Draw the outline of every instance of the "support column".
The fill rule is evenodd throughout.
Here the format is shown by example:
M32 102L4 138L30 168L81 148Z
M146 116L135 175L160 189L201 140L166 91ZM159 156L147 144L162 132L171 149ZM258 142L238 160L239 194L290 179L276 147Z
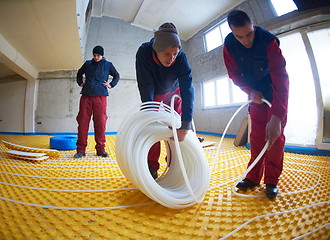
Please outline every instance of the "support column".
M27 80L25 97L24 116L24 133L34 133L35 131L35 114L37 98L37 92L39 80L35 79L31 80Z
M36 103L38 70L27 61L7 40L0 34L0 59L2 63L15 72L23 77L28 80L27 81L25 98L24 115L24 133L34 133L35 125L34 126L35 116L35 109Z

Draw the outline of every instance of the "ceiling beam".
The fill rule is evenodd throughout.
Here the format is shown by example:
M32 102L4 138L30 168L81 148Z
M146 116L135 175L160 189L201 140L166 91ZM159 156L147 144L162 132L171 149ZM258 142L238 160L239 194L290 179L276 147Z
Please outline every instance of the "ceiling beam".
M166 13L170 6L174 4L177 0L169 0L165 1L161 0L144 0L140 8L137 13L135 18L132 23L132 25L151 30L159 29L158 28L160 24L160 20L163 19L165 13Z
M103 16L103 12L104 0L93 0L92 5L92 16L95 17L101 17Z
M1 62L9 68L15 72L28 80L33 80L37 79L38 75L38 70L25 59L0 33L0 62Z

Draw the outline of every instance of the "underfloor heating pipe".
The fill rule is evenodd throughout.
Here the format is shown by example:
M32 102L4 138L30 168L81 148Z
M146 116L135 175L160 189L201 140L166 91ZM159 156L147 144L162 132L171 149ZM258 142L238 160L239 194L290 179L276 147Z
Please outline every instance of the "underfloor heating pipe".
M171 107L165 104L158 102L146 102L141 104L139 109L125 119L122 123L117 134L115 147L116 149L116 158L119 166L124 175L141 191L151 199L167 207L177 209L188 207L198 203L202 202L207 191L210 178L208 163L201 145L196 135L193 131L188 131L184 141L179 143L176 130L181 124L181 118L179 114L174 111L174 99L180 96L174 95L171 101ZM161 140L165 141L167 155L167 167L164 173L155 181L149 172L147 161L148 152L153 145ZM173 136L174 140L170 140Z

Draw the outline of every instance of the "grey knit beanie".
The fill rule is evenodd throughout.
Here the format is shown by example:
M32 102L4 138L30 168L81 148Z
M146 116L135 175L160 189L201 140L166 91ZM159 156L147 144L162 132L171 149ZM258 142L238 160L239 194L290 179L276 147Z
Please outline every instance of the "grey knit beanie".
M180 48L181 48L181 43L180 39L178 35L178 31L173 23L163 23L159 28L154 34L154 37L153 48L157 53L162 52L167 48L169 47L176 46Z

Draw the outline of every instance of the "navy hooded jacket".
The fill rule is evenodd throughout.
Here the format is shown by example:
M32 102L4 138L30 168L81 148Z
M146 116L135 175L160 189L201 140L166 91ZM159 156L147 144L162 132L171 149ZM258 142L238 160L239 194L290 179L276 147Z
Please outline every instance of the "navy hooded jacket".
M191 69L185 54L181 49L179 52L174 63L169 67L163 66L158 60L155 52L152 47L153 39L149 42L143 43L138 50L136 56L136 69L138 85L142 102L153 101L155 94L160 95L170 92L180 87L180 93L182 100L182 115L181 120L191 122L192 120L194 100L194 91L192 83Z
M107 87L103 86L103 83L108 80L110 74L113 78L110 84L112 88L116 86L119 80L120 76L119 74L111 62L107 61L104 57L99 62L95 62L94 59L86 61L78 71L77 76L77 82L79 86L83 83L83 74L85 74L86 80L86 84L84 84L82 89L81 94L89 96L108 96L108 91Z

